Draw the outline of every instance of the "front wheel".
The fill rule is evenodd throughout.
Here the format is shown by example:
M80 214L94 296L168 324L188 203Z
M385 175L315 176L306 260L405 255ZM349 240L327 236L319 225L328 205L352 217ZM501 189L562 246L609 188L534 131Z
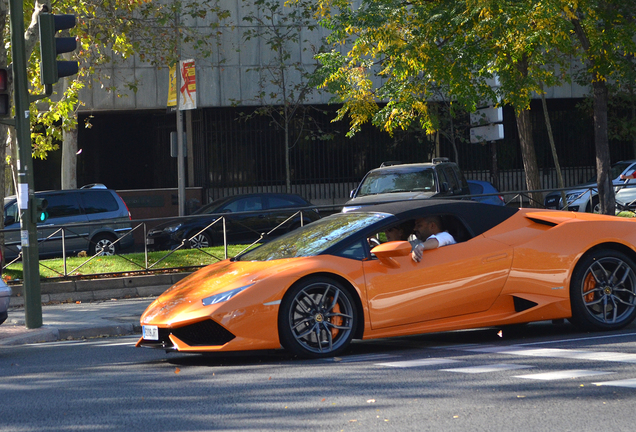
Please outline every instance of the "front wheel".
M212 246L212 241L209 235L205 233L199 233L192 237L189 244L191 249L197 249L206 248Z
M570 289L570 298L572 310L571 322L584 330L616 330L624 327L633 321L636 316L636 266L632 260L621 252L606 249L596 251L583 259L577 266L573 274Z
M358 313L355 302L350 292L339 283L329 278L321 277L313 277L293 286L288 292L282 302L279 313L279 334L283 347L294 354L304 357L318 358L338 355L348 347L355 333Z

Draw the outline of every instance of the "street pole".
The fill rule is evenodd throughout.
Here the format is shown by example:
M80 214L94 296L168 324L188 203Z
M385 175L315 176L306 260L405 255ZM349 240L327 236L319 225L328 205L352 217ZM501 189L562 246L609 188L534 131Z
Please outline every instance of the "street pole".
M10 7L11 45L13 60L13 75L15 118L15 123L18 151L18 187L17 191L21 224L21 244L23 256L23 284L25 311L25 323L27 328L38 328L42 326L42 312L37 235L34 212L33 188L34 180L32 164L32 152L29 110L29 98L24 33L23 0L10 0Z
M177 61L176 86L177 90L176 97L176 111L177 133L177 139L178 189L178 212L179 216L185 216L185 165L183 147L183 127L182 110L180 109L181 97L182 76L181 61L181 40L179 31L180 19L180 8L177 9L175 17L176 40L178 58Z

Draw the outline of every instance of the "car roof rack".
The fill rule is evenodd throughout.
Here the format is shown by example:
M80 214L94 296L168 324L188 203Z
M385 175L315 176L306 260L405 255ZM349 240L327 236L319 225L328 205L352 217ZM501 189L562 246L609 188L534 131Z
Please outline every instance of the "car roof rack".
M450 161L448 157L436 157L432 159L432 163L435 164L441 163L444 162L448 162Z
M396 165L400 165L404 163L400 161L387 161L381 163L380 167L387 167Z

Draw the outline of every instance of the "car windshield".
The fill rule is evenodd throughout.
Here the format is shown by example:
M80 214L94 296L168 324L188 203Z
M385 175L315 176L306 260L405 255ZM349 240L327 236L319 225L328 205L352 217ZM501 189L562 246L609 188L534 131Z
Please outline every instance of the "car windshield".
M360 187L357 195L358 197L385 193L389 193L411 191L436 191L436 186L434 170L431 168L420 169L414 170L382 170L369 173Z
M632 165L632 163L630 162L618 162L611 167L610 178L613 180L617 179L624 171ZM596 183L597 181L597 176L595 175L587 181L589 182L587 183Z
M355 233L381 220L392 216L385 213L340 213L316 221L302 228L297 229L285 235L271 241L238 257L237 260L244 261L266 261L280 259L311 256L318 255L333 245Z

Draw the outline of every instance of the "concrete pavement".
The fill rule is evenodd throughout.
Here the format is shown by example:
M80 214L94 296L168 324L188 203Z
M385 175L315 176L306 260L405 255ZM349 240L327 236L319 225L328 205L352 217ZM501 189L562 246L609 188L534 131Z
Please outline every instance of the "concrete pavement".
M11 298L7 321L0 326L0 346L106 336L140 334L141 330L139 322L140 316L147 306L160 294L189 273L170 274L77 281L42 284L42 309L43 327L36 329L26 329L25 324L25 312L21 286L11 285L14 294Z

